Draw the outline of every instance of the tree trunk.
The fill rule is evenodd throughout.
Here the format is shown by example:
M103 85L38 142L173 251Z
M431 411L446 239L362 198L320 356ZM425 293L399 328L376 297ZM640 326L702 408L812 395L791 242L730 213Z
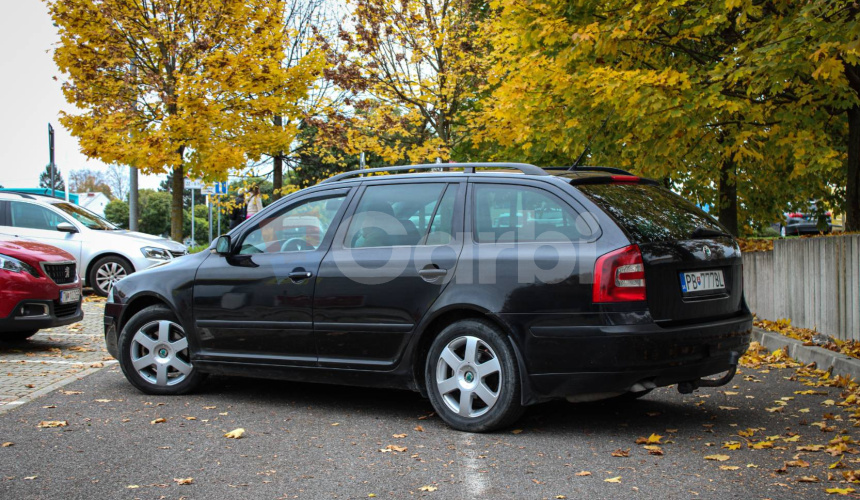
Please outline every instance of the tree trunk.
M273 200L276 200L280 198L280 190L283 186L283 167L282 150L275 153L273 161L274 166L273 173ZM279 128L283 126L282 118L279 114L274 117L274 125Z
M173 170L171 191L172 195L171 208L171 229L170 233L171 239L178 242L182 242L183 238L183 203L184 175L182 166L176 166Z
M860 231L860 106L856 105L848 110L849 133L848 138L847 171L847 181L845 212L845 231Z
M720 168L719 183L719 187L718 218L721 223L733 236L739 236L738 225L738 205L737 198L736 167L734 161L730 158L726 158Z

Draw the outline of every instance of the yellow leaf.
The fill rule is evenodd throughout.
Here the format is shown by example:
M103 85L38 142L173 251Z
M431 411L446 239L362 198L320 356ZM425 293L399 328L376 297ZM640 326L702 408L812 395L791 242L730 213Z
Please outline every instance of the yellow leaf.
M581 471L576 473L575 472L575 476L580 476L580 477L593 475L588 471Z
M39 428L49 428L66 427L68 424L68 422L64 420L65 421L41 421L38 425Z
M3 444L2 442L2 447L10 447L14 445L14 443L12 442L4 442Z
M826 493L830 494L847 495L856 491L852 488L848 487L846 488L831 488L825 489Z
M173 481L180 485L188 485L193 483L193 478L191 477L187 477L189 478L174 478Z
M620 483L621 481L621 476L617 476L612 478L604 479L604 482L613 483Z
M224 437L232 439L238 439L242 438L245 432L245 428L238 428L236 429L225 434L224 433Z
M726 461L730 459L730 456L726 455L717 454L715 455L709 455L704 457L705 460Z
M731 470L731 471L740 469L739 468L739 466L722 465L718 467L722 470Z
M407 436L406 432L401 434L396 434L392 435L392 437L397 438L403 438Z
M164 418L156 418L150 422L151 424L152 425L166 422L166 419Z
M432 486L426 485L428 486L423 486L418 489L421 491L432 492L437 490L438 488L434 486Z

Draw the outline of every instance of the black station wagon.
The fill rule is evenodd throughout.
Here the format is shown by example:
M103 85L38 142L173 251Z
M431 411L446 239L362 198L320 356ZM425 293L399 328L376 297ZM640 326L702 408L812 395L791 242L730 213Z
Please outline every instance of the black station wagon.
M215 241L210 249L127 277L113 286L105 310L105 342L131 384L149 394L181 394L196 388L208 373L409 389L426 394L440 417L455 429L485 432L514 423L526 406L559 397L573 401L641 397L657 387L677 384L681 393L728 383L750 341L751 317L743 296L741 255L737 244L713 218L655 182L612 168L543 169L527 164L480 163L408 166L347 172L283 198ZM727 372L717 380L704 378Z

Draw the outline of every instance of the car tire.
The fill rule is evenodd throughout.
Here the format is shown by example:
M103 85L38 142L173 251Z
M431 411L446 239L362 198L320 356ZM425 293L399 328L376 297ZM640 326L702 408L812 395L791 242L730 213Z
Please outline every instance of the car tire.
M130 262L121 257L115 256L106 256L97 260L91 267L87 280L88 284L93 290L97 294L101 296L107 296L113 283L133 273L134 269Z
M425 379L428 396L438 415L452 428L468 432L482 432L496 430L510 425L520 417L524 410L521 404L521 386L517 361L512 347L503 334L492 323L479 319L465 319L453 323L441 331L431 344L425 367Z
M119 362L125 376L131 384L146 394L171 395L183 394L193 391L205 379L205 375L193 366L190 361L187 337L174 313L164 306L150 306L136 313L124 326L119 338Z
M0 333L0 340L11 341L13 342L26 340L34 335L40 330L35 329L33 330L20 331L6 332Z

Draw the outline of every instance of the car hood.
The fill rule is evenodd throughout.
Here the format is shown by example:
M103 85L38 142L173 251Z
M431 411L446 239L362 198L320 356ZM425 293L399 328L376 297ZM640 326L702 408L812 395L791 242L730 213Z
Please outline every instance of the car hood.
M112 230L110 231L104 231L105 235L125 239L136 239L143 245L150 245L163 247L172 252L186 252L186 247L182 244L169 239L144 233L137 232L126 230Z
M25 262L36 267L41 262L75 261L75 258L70 254L56 247L38 242L11 238L4 236L0 236L0 253Z

